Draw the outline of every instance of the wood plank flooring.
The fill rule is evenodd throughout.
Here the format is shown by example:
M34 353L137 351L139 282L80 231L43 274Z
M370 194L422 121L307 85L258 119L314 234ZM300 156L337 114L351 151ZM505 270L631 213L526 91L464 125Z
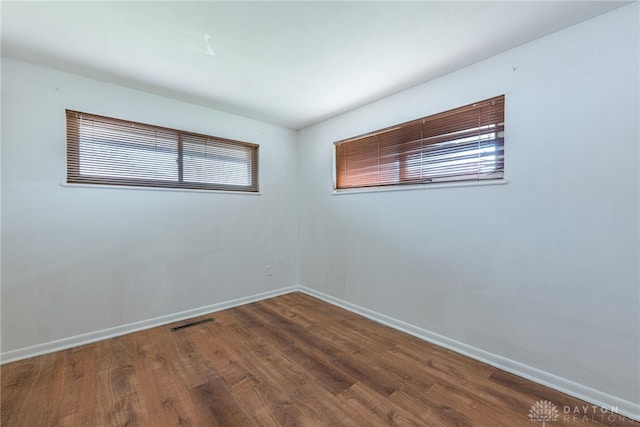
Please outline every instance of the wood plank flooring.
M546 421L546 426L617 426L640 427L637 423L616 414L603 414L586 403L463 356L375 323L362 317L303 294L293 293L200 317L59 352L7 364L1 367L1 424L6 427L65 426L489 426L534 426L543 424L528 419L530 408L536 401L547 400L555 404L559 412L558 421ZM215 321L171 332L171 328L210 317ZM564 406L572 408L590 406L576 414L564 414Z

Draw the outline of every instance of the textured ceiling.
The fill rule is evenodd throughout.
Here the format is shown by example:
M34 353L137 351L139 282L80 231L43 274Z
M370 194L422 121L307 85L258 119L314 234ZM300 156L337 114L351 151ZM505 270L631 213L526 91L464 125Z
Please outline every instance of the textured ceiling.
M628 3L612 1L424 2L268 2L14 2L2 1L2 55L238 114L295 129L302 128L606 12Z

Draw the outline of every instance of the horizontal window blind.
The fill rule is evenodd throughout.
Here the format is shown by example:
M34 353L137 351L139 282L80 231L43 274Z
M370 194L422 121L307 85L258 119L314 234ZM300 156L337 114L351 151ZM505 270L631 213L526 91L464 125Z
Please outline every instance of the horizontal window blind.
M336 189L462 181L472 181L502 179L504 174L504 95L496 97L359 136L335 142Z
M258 145L107 117L70 110L66 110L67 132L67 182L91 184L198 189L254 192L258 192Z

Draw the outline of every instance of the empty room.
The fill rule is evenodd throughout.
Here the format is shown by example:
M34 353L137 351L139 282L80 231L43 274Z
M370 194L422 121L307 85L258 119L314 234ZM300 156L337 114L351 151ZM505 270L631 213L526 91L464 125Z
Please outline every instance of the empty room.
M1 146L0 425L5 426L550 426L640 426L640 5L638 1L205 1L69 2L1 1Z

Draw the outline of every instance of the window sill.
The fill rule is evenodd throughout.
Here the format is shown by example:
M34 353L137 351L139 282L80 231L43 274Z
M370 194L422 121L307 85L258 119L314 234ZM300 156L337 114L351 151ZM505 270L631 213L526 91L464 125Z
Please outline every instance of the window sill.
M92 184L83 184L62 182L60 186L66 187L89 188L111 189L126 190L137 190L158 191L181 192L210 193L241 195L261 195L261 192L232 191L220 190L191 189L187 188L177 188L155 187L131 186Z
M406 185L402 185L378 187L373 187L359 188L334 190L331 195L340 195L360 193L372 193L398 191L419 190L448 188L486 186L503 185L508 184L507 180L502 179L500 180L472 181L464 182L457 182L426 184Z

